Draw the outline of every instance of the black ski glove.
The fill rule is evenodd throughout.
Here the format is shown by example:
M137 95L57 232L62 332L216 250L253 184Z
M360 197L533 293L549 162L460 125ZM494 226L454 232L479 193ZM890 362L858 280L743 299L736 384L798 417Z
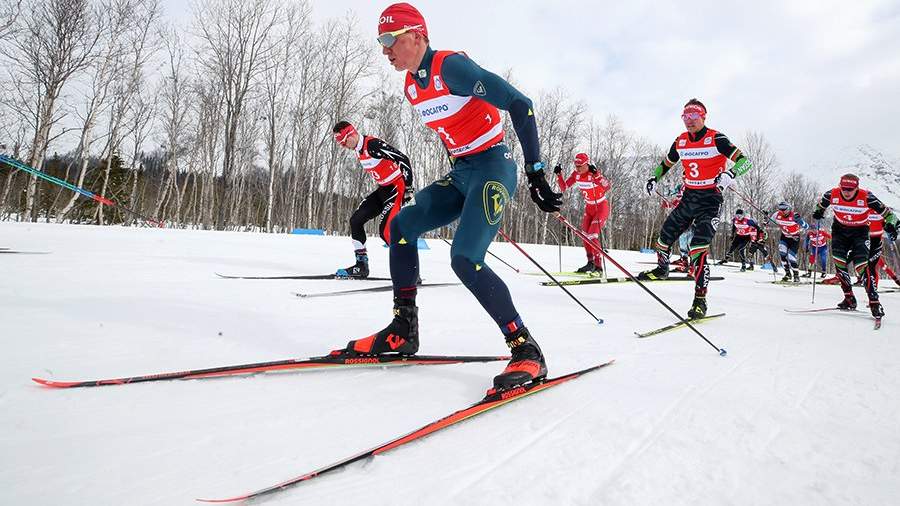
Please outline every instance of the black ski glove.
M556 174L561 174L563 170L561 166L558 164L554 167L553 172Z
M820 207L819 207L813 212L812 216L814 220L819 220L823 219L824 215L824 211L825 210Z
M652 177L647 180L646 187L647 194L652 196L654 189L656 185L657 181L655 177Z
M597 173L597 169L595 165L591 164L589 164L589 170L592 174L596 174Z
M542 162L534 164L526 164L525 169L531 198L543 212L558 212L562 203L561 198L562 194L553 192L546 180Z
M898 235L896 225L892 223L885 222L883 227L889 239L893 242L897 240Z

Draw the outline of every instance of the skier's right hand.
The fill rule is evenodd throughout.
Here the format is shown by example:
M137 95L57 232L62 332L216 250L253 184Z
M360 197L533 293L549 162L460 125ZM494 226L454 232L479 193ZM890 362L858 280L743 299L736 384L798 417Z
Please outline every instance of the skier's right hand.
M526 174L531 198L543 212L558 212L562 204L561 198L562 194L553 192L546 180L543 169L540 168L536 170L528 164L526 167Z
M814 220L819 220L823 219L824 215L824 211L821 207L817 207L812 216Z
M558 163L554 168L553 171L556 174L561 174L563 169L562 168Z
M657 181L655 177L652 177L647 180L646 187L647 194L652 196L653 193L656 185Z

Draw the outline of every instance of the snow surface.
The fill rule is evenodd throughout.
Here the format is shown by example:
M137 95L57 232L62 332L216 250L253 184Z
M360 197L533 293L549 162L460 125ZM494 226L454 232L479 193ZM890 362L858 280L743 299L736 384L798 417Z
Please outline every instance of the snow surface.
M385 293L299 300L289 292L359 288L376 282L340 281L255 281L218 279L213 272L240 274L324 273L353 262L349 238L37 224L0 223L0 247L53 253L42 255L0 255L0 505L189 505L198 497L227 497L262 488L364 450L478 400L503 363L277 374L65 390L46 389L29 381L32 375L64 380L102 378L321 354L381 328L390 318L391 296ZM726 280L711 285L710 312L728 311L728 317L698 327L730 352L725 359L687 329L639 340L632 333L672 323L673 317L632 283L569 288L607 322L599 327L557 288L538 286L538 277L516 273L496 262L489 262L509 285L522 316L546 351L552 376L615 358L616 364L562 386L506 406L412 444L271 496L261 504L364 505L875 505L898 504L900 482L900 293L882 296L888 316L877 333L866 314L788 315L782 308L810 308L811 287L784 287L760 283L772 274L714 267ZM420 291L422 354L504 354L500 333L463 286ZM454 281L446 244L433 240L421 256L426 282ZM650 285L679 311L687 310L692 289L688 282ZM508 244L494 244L491 251L525 271L537 270ZM524 246L551 270L559 269L556 246ZM373 275L387 275L387 250L370 239ZM816 305L829 307L841 298L836 286L819 286ZM631 269L647 268L648 254L614 252ZM580 248L565 248L563 267L568 270L584 263Z

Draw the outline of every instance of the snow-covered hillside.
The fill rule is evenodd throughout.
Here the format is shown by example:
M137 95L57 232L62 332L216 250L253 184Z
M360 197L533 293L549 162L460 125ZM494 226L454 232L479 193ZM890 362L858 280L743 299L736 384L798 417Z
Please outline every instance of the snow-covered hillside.
M88 379L318 355L381 328L390 318L390 293L307 299L293 298L291 291L313 292L373 286L373 281L251 281L218 279L213 272L239 274L324 273L353 262L348 238L0 223L0 247L50 254L0 256L0 505L190 505L199 497L227 497L267 486L371 447L480 399L503 363L275 374L250 377L165 382L54 391L32 383L29 378ZM887 505L900 495L900 293L884 294L885 325L876 333L866 313L790 315L783 308L812 308L810 287L782 287L764 283L772 274L714 267L726 280L711 283L710 312L727 312L727 317L697 326L715 343L729 350L724 358L687 329L638 340L633 333L672 323L673 317L631 282L569 288L607 322L599 327L557 288L538 286L539 276L519 274L496 262L488 262L508 282L520 312L548 355L551 376L615 358L614 366L486 414L333 475L322 476L259 502L268 505L693 505ZM464 287L422 289L419 296L422 354L505 354L500 333ZM445 243L433 241L421 254L425 282L455 281ZM686 282L649 285L681 312L687 310L693 288ZM490 250L524 271L537 271L520 253L504 243ZM523 245L550 270L558 270L556 247ZM387 250L370 240L373 275L387 275ZM815 306L831 306L841 299L838 287L818 286ZM647 268L652 255L614 252L631 269ZM581 248L563 249L564 270L583 264Z

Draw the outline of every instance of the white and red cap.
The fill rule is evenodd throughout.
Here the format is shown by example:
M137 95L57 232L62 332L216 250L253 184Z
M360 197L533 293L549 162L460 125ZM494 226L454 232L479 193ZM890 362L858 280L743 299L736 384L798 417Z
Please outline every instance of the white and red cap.
M576 166L580 166L585 165L590 163L590 159L588 155L585 153L579 153L575 155L574 159L574 163Z
M350 135L358 133L354 126L351 124L349 124L338 132L334 133L334 138L339 144L343 144L344 142Z
M840 180L840 188L843 190L849 190L851 191L857 189L859 186L859 178L855 174L849 173L842 176Z
M382 12L379 19L378 30L378 35L407 28L416 27L411 30L428 37L427 27L425 20L421 13L413 6L405 2L403 3L396 3L389 6Z

